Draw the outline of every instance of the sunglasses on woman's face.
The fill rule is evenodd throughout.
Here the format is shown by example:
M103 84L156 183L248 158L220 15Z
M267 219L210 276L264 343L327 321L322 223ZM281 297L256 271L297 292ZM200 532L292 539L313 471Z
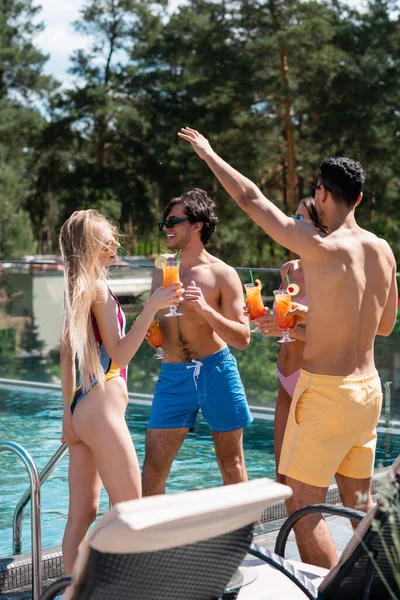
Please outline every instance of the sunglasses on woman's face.
M188 218L187 218L170 217L162 222L158 223L159 230L162 232L165 226L168 230L169 229L180 223L188 221Z
M107 252L111 252L114 249L119 247L120 245L116 238L114 237L107 242L106 243L102 243L102 250Z

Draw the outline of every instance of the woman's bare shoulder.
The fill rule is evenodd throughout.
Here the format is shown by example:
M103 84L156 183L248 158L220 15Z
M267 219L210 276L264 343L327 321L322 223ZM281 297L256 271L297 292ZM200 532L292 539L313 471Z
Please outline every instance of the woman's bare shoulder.
M298 259L294 259L285 263L281 266L280 271L282 278L284 278L290 269L295 267L297 266L299 261Z
M109 289L107 284L106 281L105 281L101 279L97 279L95 285L95 297L94 301L97 303L103 303L107 302L109 295Z

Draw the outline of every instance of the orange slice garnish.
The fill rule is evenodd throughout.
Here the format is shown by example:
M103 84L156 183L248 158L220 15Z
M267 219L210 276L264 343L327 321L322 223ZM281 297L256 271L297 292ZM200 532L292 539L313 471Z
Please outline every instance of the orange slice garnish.
M166 267L168 263L167 259L163 256L161 255L155 258L154 265L157 269L162 269Z

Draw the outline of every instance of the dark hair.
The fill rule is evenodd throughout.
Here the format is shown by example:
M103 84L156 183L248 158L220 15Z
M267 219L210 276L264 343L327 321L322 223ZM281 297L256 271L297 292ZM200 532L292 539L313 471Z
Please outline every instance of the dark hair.
M182 204L186 215L190 223L202 222L203 224L201 231L201 240L205 246L214 232L218 221L215 210L215 204L205 191L198 188L194 188L178 197L172 199L165 208L163 216L164 221L175 205Z
M349 207L353 207L362 191L365 179L365 173L360 163L352 159L340 157L332 157L323 161L320 166L319 180L331 193L333 199L337 202L342 202Z
M315 202L314 198L310 197L306 197L301 200L299 206L304 205L312 222L316 228L324 233L328 233L328 229L325 225L321 223L315 206Z

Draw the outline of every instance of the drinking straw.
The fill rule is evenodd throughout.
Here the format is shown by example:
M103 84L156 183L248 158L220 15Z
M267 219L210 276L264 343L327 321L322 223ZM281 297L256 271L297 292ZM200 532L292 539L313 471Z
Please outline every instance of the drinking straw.
M178 263L180 259L181 249L179 249L177 254L176 257L176 266L178 266Z
M254 280L252 270L249 270L250 274L251 282L254 286Z
M290 282L288 274L286 274L286 276L287 284L290 285Z

